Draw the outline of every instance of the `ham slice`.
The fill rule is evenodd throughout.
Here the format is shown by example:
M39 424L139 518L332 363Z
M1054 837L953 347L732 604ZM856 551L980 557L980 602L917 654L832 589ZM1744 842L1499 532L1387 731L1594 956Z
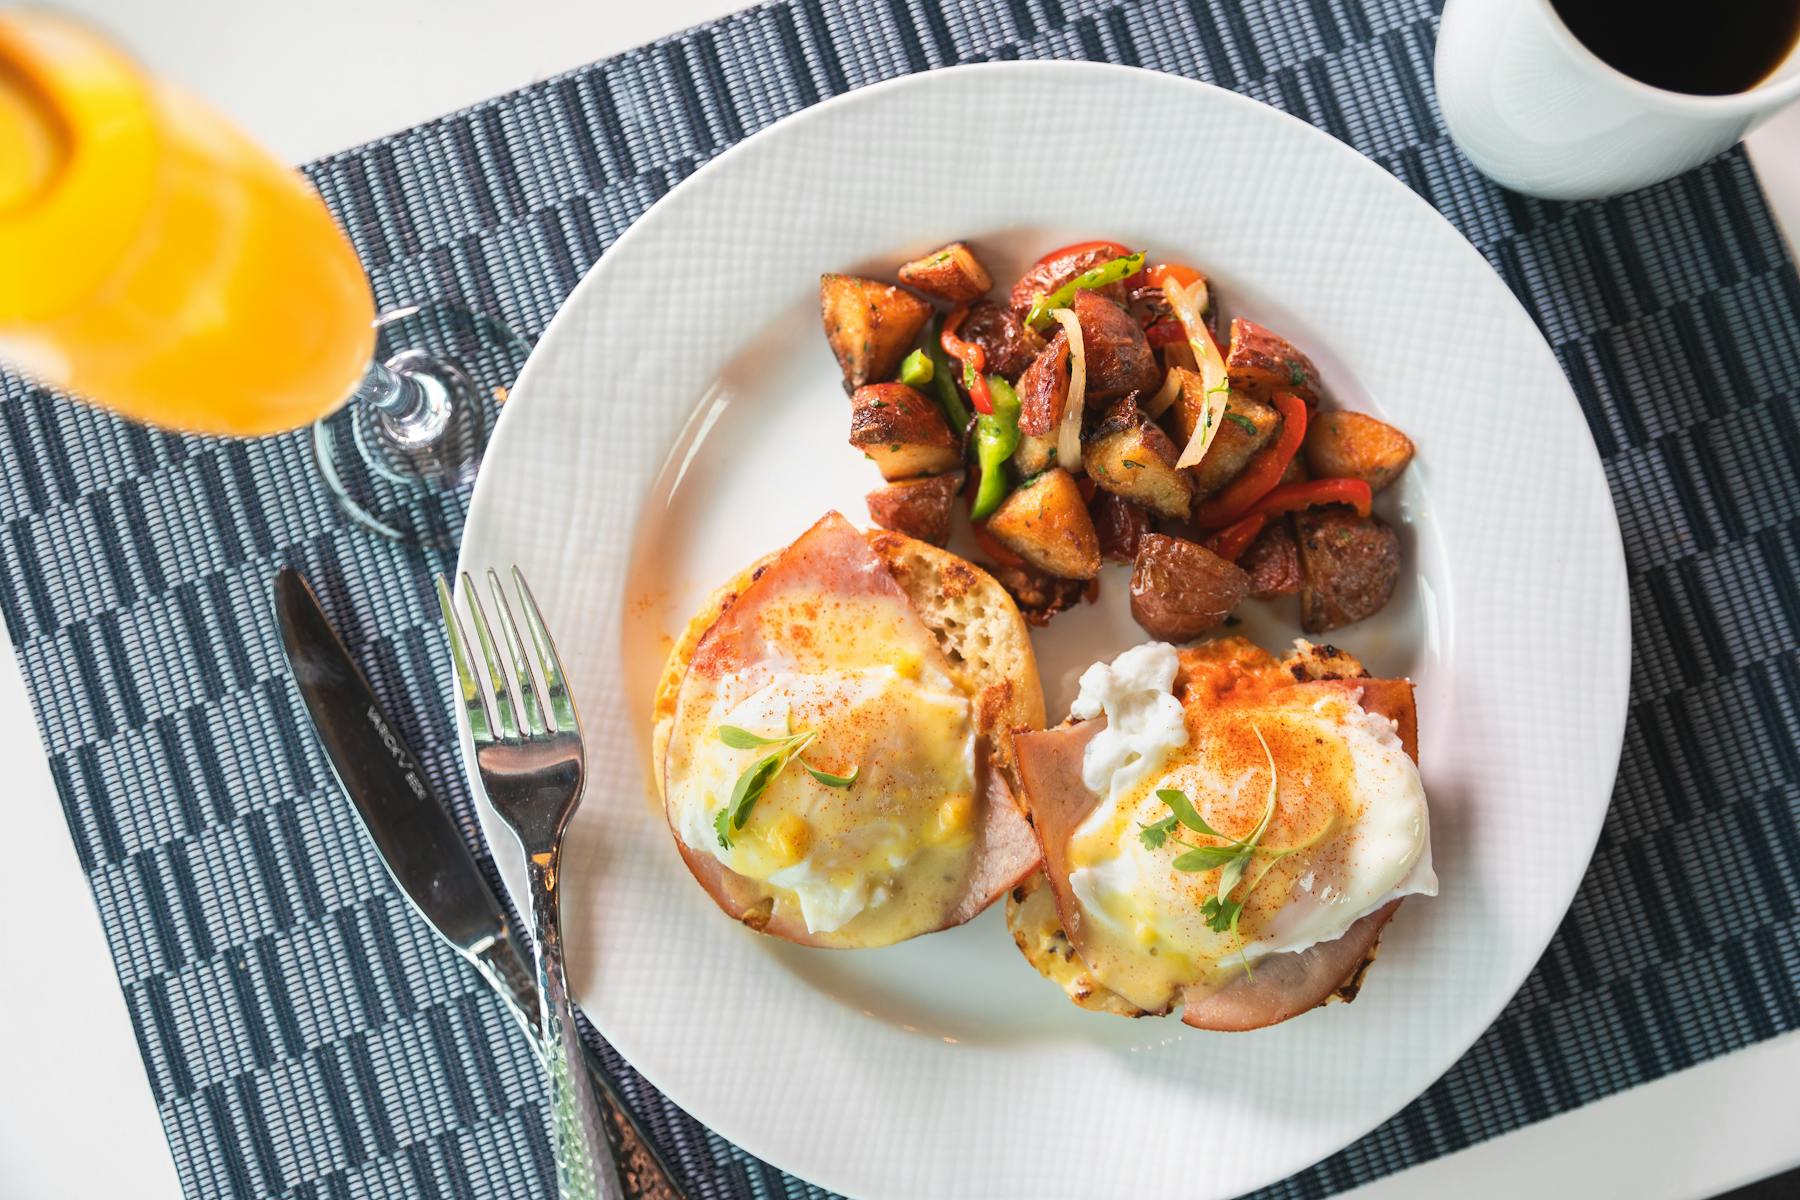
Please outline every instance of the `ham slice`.
M1298 952L1269 956L1257 961L1253 975L1238 976L1224 986L1208 990L1190 988L1184 995L1184 1023L1204 1029L1242 1031L1279 1023L1320 1004L1342 989L1352 990L1375 950L1381 931L1401 902L1397 899L1354 923L1340 938ZM1081 769L1086 746L1105 724L1103 718L1017 736L1015 750L1025 800L1042 846L1044 865L1064 928L1076 952L1086 958L1087 935L1081 907L1069 885L1067 850L1071 836L1101 800L1083 784ZM1406 680L1353 679L1295 683L1301 693L1360 693L1363 708L1394 720L1405 751L1417 762L1417 726L1412 684Z
M829 513L761 570L698 642L676 702L676 717L664 765L671 782L699 741L713 734L695 715L707 713L724 682L735 677L739 687L777 669L804 673L840 665L803 628L760 620L768 611L803 612L814 604L836 606L893 622L896 638L945 675L953 674L942 649L867 538L836 512ZM1039 860L1036 839L1003 773L990 765L987 738L977 738L977 792L982 797L970 873L936 925L918 928L911 936L966 922L1030 873ZM862 944L835 931L811 932L796 905L777 905L770 887L733 871L708 852L690 847L680 836L675 804L680 790L671 784L665 791L665 812L678 848L691 873L726 913L752 927L797 944L841 948Z

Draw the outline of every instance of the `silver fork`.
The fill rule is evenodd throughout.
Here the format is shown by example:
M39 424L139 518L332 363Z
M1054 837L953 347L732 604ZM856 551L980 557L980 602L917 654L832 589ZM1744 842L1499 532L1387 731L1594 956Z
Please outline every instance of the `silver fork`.
M582 795L585 761L578 720L557 651L522 573L515 565L511 571L544 686L541 698L530 658L497 573L486 572L501 632L517 683L515 694L473 579L465 572L462 578L481 659L492 695L491 709L471 662L470 647L444 578L437 576L436 586L458 679L462 710L472 735L480 777L491 806L513 832L526 856L538 982L540 1050L551 1086L559 1194L564 1200L622 1200L624 1192L603 1131L598 1104L584 1068L580 1038L568 997L562 959L559 901L561 839Z

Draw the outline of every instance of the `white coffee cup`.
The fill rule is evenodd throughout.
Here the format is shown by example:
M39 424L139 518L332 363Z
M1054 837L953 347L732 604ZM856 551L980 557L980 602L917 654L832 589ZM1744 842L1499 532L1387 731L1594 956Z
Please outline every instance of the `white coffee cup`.
M1447 0L1441 19L1434 68L1441 111L1453 139L1481 171L1510 188L1550 199L1575 199L1611 195L1663 180L1700 164L1736 142L1761 121L1800 96L1800 50L1792 51L1778 68L1749 90L1728 95L1696 95L1655 88L1616 70L1587 49L1569 30L1547 0ZM1705 23L1708 4L1695 3L1694 22Z

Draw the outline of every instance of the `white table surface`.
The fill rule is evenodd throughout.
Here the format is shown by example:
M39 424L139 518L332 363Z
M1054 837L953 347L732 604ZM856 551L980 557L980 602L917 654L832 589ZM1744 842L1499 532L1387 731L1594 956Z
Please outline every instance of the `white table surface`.
M317 157L734 10L735 0L539 1L498 10L489 0L316 0L283 6L227 0L60 0L108 27L160 72L211 99L290 162ZM24 1200L81 1194L156 1200L181 1194L86 881L81 874L13 654L0 647L0 760L8 764L9 836L0 842L0 910L49 915L22 922L11 938L0 1015L0 1194ZM1351 1194L1361 1200L1514 1200L1522 1185L1541 1198L1629 1195L1641 1200L1693 1200L1800 1164L1800 1121L1793 1120L1792 1080L1800 1076L1800 1033L1792 1033L1381 1180ZM1800 105L1751 136L1751 152L1791 243L1800 237ZM1694 1147L1697 1113L1706 1129L1703 1153L1646 1153L1654 1146Z

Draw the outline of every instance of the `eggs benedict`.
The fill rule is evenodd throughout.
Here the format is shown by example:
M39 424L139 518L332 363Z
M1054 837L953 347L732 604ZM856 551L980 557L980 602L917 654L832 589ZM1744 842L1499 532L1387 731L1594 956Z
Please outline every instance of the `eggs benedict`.
M1177 650L1160 642L1141 645L1085 672L1069 725L1017 739L1024 795L1044 850L1044 881L1020 885L1009 905L1009 924L1026 958L1085 1007L1129 1015L1167 1012L1180 1003L1187 1024L1214 1029L1249 1029L1278 1022L1356 987L1385 924L1404 896L1436 894L1425 794L1416 764L1416 720L1409 682L1367 679L1354 658L1303 643L1283 662L1238 637Z
M953 555L899 533L863 534L831 512L792 544L715 595L672 651L655 703L657 774L669 827L690 870L723 910L753 928L796 943L843 948L885 945L968 920L1035 867L1039 851L1012 787L1013 730L1041 728L1044 702L1025 626L1011 600L990 576Z

